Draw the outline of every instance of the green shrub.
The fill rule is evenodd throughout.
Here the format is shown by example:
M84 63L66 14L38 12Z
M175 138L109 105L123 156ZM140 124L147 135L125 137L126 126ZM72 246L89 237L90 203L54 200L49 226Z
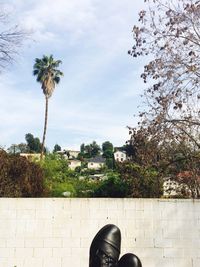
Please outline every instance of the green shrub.
M97 189L98 185L98 183L96 183L92 181L91 181L87 178L86 178L82 180L76 180L74 185L76 192L76 197L91 197L93 196L93 192Z
M146 168L136 163L132 162L124 162L122 163L118 163L117 167L121 177L123 181L124 181L128 184L129 188L130 196L133 197L138 197L151 198L158 197L162 196L163 192L163 182L159 175L158 171L153 168L146 167Z
M100 183L97 189L95 190L94 191L93 196L96 197L119 197L119 198L128 196L129 189L128 188L128 184L120 179L118 174L117 174L111 173L113 174L108 174L108 178Z
M45 176L47 181L65 181L65 179L68 175L69 173L67 161L61 156L57 154L53 153L55 154L50 154L46 155L42 162L40 162L41 166L44 171Z
M44 174L42 170L36 163L30 162L24 157L20 157L19 155L10 155L1 149L0 154L0 197L40 197L45 195Z
M70 197L71 197L75 196L76 192L74 187L72 183L65 182L59 183L60 182L55 182L52 184L51 193L51 197L61 197L65 196L62 194L65 192L70 192Z

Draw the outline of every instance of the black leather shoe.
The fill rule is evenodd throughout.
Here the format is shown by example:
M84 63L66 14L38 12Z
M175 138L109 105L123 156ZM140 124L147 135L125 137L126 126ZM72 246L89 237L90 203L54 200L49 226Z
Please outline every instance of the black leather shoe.
M117 265L120 253L121 240L121 236L120 229L116 226L112 224L107 224L109 225L106 225L102 228L100 230L96 235L93 240L90 247L90 252L89 267L116 267Z
M142 267L141 261L140 260L137 256L131 253L126 253L128 254L123 255L120 259L118 263L118 267Z

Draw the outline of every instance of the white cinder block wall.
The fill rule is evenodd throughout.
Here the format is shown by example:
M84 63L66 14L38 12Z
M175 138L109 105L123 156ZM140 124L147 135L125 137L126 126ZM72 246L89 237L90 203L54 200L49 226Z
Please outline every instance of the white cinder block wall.
M90 244L94 236L99 229L106 224L111 223L118 225L121 230L122 236L122 254L128 252L134 253L140 257L144 267L200 267L200 201L184 200L140 199L43 199L14 199L4 198L0 200L0 267L88 267L89 250Z

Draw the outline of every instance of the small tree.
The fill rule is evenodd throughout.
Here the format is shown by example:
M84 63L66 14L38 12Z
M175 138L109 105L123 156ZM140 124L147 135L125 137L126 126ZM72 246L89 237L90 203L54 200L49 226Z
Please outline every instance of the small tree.
M95 142L97 141L93 141L92 143L85 145L86 144L81 144L80 151L81 149L80 155L79 153L79 158L89 158L94 157L100 154L100 150L101 150L99 145Z
M11 154L16 154L23 153L27 153L29 149L27 145L28 144L22 143L18 144L13 144L6 150Z
M109 169L113 169L114 167L114 159L113 150L114 152L113 144L111 142L107 141L103 143L102 146L103 157L107 158L106 159L106 164Z
M25 135L25 139L27 143L28 151L28 152L33 153L40 153L42 145L38 137L34 137L31 133L29 133Z
M60 146L57 144L56 143L53 150L53 154L54 153L58 151L61 151L61 146Z
M114 151L113 144L111 142L107 141L105 141L102 145L102 149L103 153L106 153L108 151L113 152Z

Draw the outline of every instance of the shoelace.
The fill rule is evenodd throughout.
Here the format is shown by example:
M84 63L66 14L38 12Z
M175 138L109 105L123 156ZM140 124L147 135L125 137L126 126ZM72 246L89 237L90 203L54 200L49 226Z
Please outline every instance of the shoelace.
M103 252L104 251L98 250L97 251L96 256L98 257L101 262L101 267L116 267L116 265L117 265L115 260L111 257Z

